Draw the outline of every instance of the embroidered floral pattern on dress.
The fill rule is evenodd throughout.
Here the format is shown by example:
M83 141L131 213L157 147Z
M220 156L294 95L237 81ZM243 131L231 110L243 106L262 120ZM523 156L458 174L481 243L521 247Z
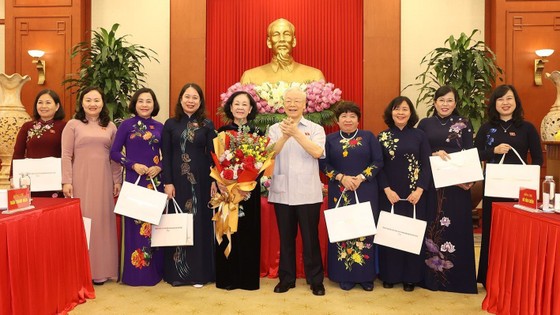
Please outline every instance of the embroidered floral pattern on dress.
M36 121L30 129L28 130L27 135L27 141L28 141L35 136L38 140L45 132L53 133L54 135L55 131L53 128L54 126L54 122L45 123L40 121Z
M191 160L190 156L186 153L185 153L180 157L182 158L181 171L181 175L186 175L187 178L192 185L196 184L196 180L194 175L191 171L190 164Z
M380 143L386 148L391 159L392 161L395 157L395 152L397 148L397 144L399 140L400 139L394 139L393 137L393 133L389 131L385 131L380 133L379 138Z
M361 252L365 249L371 249L373 245L373 239L372 235L367 237L363 237L356 239L341 242L337 242L338 261L344 261L345 269L352 272L353 264L364 265L365 261L370 259L370 256Z
M342 138L340 141L341 145L342 143L342 148L343 152L342 153L343 157L347 157L348 155L348 149L353 149L359 146L362 146L362 137L357 137L352 139Z
M424 260L426 264L434 274L436 280L445 286L448 282L446 275L447 270L452 269L454 266L453 260L454 256L453 254L456 250L455 245L448 241L443 239L443 236L445 229L450 227L453 223L449 218L445 216L442 210L443 201L445 198L444 193L445 189L439 189L437 193L437 198L438 202L436 210L437 212L437 219L427 228L425 242L428 258Z
M131 263L135 268L142 269L143 267L147 267L150 266L152 256L151 249L147 247L144 246L144 247L136 249L131 255Z
M486 135L486 143L487 147L492 147L494 143L495 139L494 141L493 134L494 134L498 131L497 130L496 128L490 128L487 134Z
M147 126L144 122L139 120L136 124L133 125L133 129L130 135L130 139L135 139L133 138L139 137L148 142L149 146L154 144L159 143L159 141L151 131L148 130L154 130L154 126L150 125L151 126Z
M445 141L448 143L452 142L450 141L455 141L460 149L463 149L462 145L462 141L461 141L463 129L467 128L469 126L468 119L464 118L459 118L455 123L451 125L449 129L449 133L447 138ZM471 129L470 128L466 130L468 130L470 133Z
M411 190L415 190L417 186L416 187L419 178L420 168L419 162L417 158L412 154L404 154L405 157L408 161L408 177L410 182L409 187Z

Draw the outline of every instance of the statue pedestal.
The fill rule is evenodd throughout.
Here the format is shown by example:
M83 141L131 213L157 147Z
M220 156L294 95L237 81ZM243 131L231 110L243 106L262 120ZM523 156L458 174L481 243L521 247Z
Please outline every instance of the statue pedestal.
M0 143L3 143L0 147L0 158L1 162L0 179L0 189L9 189L9 175L14 146L17 134L23 124L31 119L25 110L20 98L21 89L26 82L30 80L29 75L22 76L18 74L7 75L0 72Z

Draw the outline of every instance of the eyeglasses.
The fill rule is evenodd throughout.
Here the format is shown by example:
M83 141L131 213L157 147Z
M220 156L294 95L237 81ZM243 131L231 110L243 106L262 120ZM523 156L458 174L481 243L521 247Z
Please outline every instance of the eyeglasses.
M446 103L451 104L455 103L455 100L453 99L447 99L439 98L435 101L438 101L436 102L442 104Z

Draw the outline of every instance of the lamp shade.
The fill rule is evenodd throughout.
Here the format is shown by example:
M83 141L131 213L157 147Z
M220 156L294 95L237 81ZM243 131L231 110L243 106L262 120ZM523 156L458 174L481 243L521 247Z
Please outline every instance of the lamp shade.
M548 57L554 53L554 50L552 49L540 49L535 51L535 53L540 57Z
M37 58L41 58L45 53L44 51L40 50L28 50L28 54L32 57Z

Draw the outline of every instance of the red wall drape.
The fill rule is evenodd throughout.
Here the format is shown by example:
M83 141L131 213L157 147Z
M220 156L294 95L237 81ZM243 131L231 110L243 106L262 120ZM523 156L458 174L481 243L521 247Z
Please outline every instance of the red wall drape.
M297 43L293 51L295 61L321 69L327 80L342 90L342 99L354 101L362 107L363 93L363 0L354 1L340 0L296 0L274 1L242 0L208 0L207 5L207 39L205 96L209 116L218 126L222 125L216 113L220 103L220 94L226 91L228 87L239 81L243 71L269 62L272 54L266 45L266 30L271 21L284 17L294 24Z

